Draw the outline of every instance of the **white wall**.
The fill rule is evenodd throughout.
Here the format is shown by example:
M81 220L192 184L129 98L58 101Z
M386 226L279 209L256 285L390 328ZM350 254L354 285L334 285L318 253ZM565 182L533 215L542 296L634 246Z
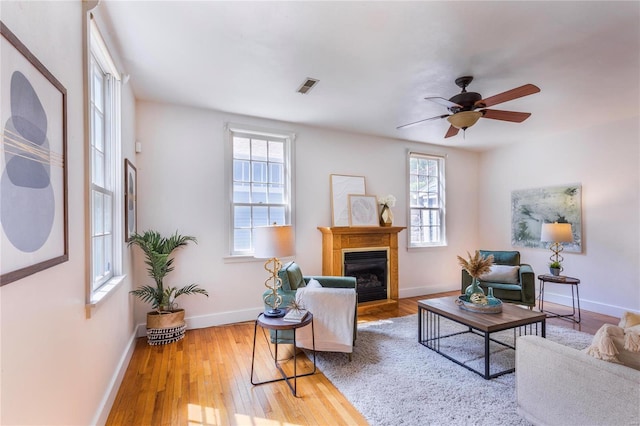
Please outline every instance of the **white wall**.
M533 142L515 143L509 147L483 153L480 164L480 241L486 249L510 248L510 197L513 190L578 183L582 184L583 253L564 253L564 274L579 278L582 308L619 317L624 310L640 311L640 134L638 116L598 126L586 126L580 131L537 138ZM520 248L523 261L531 264L537 274L548 273L549 250ZM569 286L551 285L545 286L545 300L571 305Z
M396 224L406 226L406 155L409 150L447 155L447 205L449 246L413 251L406 251L407 231L400 233L400 296L405 297L459 288L459 269L455 256L479 248L510 250L511 190L580 182L583 188L584 254L565 254L566 273L580 278L582 308L618 316L624 310L639 310L639 230L638 123L633 119L569 134L563 134L480 154L453 149L362 135L180 106L146 102L137 102L138 138L143 144L143 153L138 155L140 212L139 229L155 228L163 232L178 231L199 237L200 245L187 247L178 254L177 267L171 278L175 284L198 283L211 292L211 299L194 296L184 298L179 302L187 309L189 327L200 327L253 318L260 311L264 277L261 261L232 262L228 258L228 195L225 177L225 150L224 127L226 122L240 123L295 133L295 192L296 258L306 274L321 274L321 236L316 226L330 226L329 175L333 173L366 176L367 193L378 195L395 194L399 203L394 209ZM517 248L538 274L546 272L549 253L545 250ZM570 305L566 289L549 285L546 299ZM139 304L135 320L142 325L147 307ZM137 270L136 283L149 282L141 266ZM603 263L614 265L612 269L602 267Z
M0 288L1 348L0 423L4 425L36 424L41 425L84 425L103 422L110 407L109 399L118 385L114 373L120 371L134 337L133 304L127 290L131 289L131 277L127 278L120 288L93 311L90 320L85 315L85 195L82 35L82 18L81 1L69 2L1 2L1 19L66 88L68 97L68 131L69 261ZM124 155L133 157L134 123L134 100L130 87L123 88L123 123ZM129 270L130 258L127 254L124 271Z
M265 276L262 261L235 262L228 260L228 191L225 178L225 122L238 123L295 133L295 204L296 258L306 275L321 274L321 236L317 226L331 226L329 175L334 174L365 175L367 193L377 195L393 194L399 199L394 211L396 225L406 226L406 164L408 150L447 155L447 201L449 246L408 252L406 248L407 231L400 232L400 262L399 290L402 297L459 289L460 272L455 256L477 246L477 196L478 154L460 150L354 134L180 106L138 101L137 106L137 138L143 144L143 152L137 156L139 187L139 231L153 228L167 234L174 231L198 237L199 244L189 246L178 252L175 271L169 277L169 283L180 285L196 282L209 291L212 297L188 296L178 301L187 311L189 327L196 327L253 319L261 310ZM138 254L136 284L149 282ZM136 320L144 324L147 306L138 305Z

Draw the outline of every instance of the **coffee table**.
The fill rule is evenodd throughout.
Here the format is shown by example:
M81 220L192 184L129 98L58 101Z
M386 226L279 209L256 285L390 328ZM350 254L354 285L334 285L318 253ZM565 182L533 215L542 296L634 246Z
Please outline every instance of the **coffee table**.
M546 314L525 309L514 305L503 304L502 313L479 313L463 310L455 302L459 296L452 296L418 301L418 342L450 360L478 374L486 379L490 379L513 372L515 367L494 373L490 373L490 343L494 342L511 349L515 350L516 332L520 335L534 334L545 337L546 329ZM484 372L475 369L441 350L441 341L447 338L467 333L484 337ZM442 335L441 331L441 317L466 326L468 330ZM514 345L499 341L491 337L491 333L512 329L514 333Z

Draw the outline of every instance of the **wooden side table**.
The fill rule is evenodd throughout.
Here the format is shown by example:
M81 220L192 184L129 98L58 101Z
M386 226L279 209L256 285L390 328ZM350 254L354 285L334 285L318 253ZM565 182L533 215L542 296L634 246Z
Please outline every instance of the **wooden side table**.
M577 323L581 323L581 316L579 294L579 286L580 280L577 278L565 276L543 275L539 275L538 278L540 283L539 298L539 311L547 313L549 318L555 318L555 317L567 319ZM561 315L550 311L544 311L544 295L545 283L562 284L571 285L572 297L572 314ZM578 316L576 320L576 300L577 302L577 310ZM575 295L574 292L574 287L575 289Z
M311 312L308 312L305 318L299 323L285 321L281 318L265 317L262 312L255 321L254 330L253 348L251 370L251 383L254 385L260 385L284 380L289 387L293 395L297 397L297 378L315 374L316 370L315 338L314 331L313 316ZM259 382L254 382L254 368L257 328L258 326L266 329L275 331L275 352L274 359L275 365L281 376L280 378ZM303 374L297 375L297 362L295 329L307 326L311 323L312 331L313 369L313 371ZM293 376L288 376L281 367L278 361L278 332L283 330L294 330L293 345L293 367L294 371ZM293 378L293 385L290 383Z

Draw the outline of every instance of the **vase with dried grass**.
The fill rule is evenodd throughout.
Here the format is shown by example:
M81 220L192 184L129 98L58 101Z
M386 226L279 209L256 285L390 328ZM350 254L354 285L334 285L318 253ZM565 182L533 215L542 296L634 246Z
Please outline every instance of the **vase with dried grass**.
M490 272L494 259L493 254L486 257L482 256L477 249L473 257L468 251L467 254L468 259L465 259L460 256L457 256L458 261L460 266L469 273L472 278L472 283L465 290L465 295L467 296L467 300L471 301L477 299L472 296L475 294L483 296L481 299L484 299L484 291L482 289L479 284L479 277L486 273Z

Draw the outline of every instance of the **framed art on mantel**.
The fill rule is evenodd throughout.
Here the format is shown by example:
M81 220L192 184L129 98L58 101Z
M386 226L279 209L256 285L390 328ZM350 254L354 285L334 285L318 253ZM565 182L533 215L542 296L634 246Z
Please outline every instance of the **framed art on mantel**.
M68 260L67 164L67 94L65 88L8 28L0 20L0 50L2 57L0 64L0 125L2 129L2 148L0 168L0 273L0 286L23 278Z
M348 196L349 212L349 225L354 227L357 226L376 227L380 225L379 222L377 196L361 195L355 195L351 194Z
M132 235L137 232L137 171L134 165L127 159L125 159L125 219L125 240L126 242L130 241Z
M332 217L332 226L336 227L343 226L349 226L350 222L349 214L348 199L349 195L365 195L365 180L364 176L354 176L331 174L330 178Z

